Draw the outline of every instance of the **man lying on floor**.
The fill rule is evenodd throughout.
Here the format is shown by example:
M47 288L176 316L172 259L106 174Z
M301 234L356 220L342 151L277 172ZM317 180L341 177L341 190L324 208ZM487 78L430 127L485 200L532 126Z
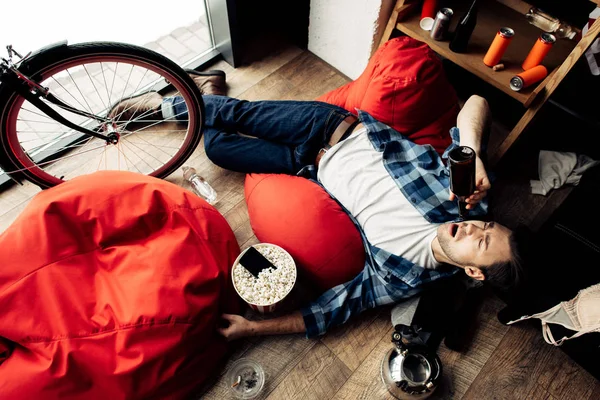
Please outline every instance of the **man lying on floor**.
M505 286L514 284L520 274L520 264L512 232L500 224L476 220L454 223L458 218L458 206L449 190L449 175L442 158L432 146L417 144L365 112L360 111L358 119L345 109L321 102L285 101L267 101L251 102L225 97L223 75L213 75L210 80L223 82L210 86L204 97L206 114L205 145L207 155L216 164L228 169L247 173L262 172L295 174L311 164L318 167L317 180L348 212L362 232L368 248L364 270L352 280L327 291L306 307L283 317L260 321L249 321L241 316L224 314L221 318L229 324L218 331L229 340L249 336L305 332L308 338L320 335L367 309L400 301L421 292L430 282L451 276L461 269L471 278ZM486 100L474 95L464 105L451 132L452 141L445 154L460 143L476 150L476 192L467 200L472 217L484 215L487 209L485 202L480 203L491 186L481 157L483 136L490 124L490 114ZM128 119L140 120L146 115L159 113L164 118L186 118L186 110L181 108L177 97L165 98L154 94L141 102L133 98L115 106L113 113L136 108L136 115L127 115Z

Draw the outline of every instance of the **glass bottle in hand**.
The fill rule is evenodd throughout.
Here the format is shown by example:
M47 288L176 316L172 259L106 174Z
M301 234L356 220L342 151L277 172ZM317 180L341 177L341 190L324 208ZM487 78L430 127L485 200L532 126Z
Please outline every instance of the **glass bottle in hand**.
M453 38L449 46L450 50L457 53L464 53L467 49L468 44L477 22L477 0L474 0L466 14L463 15L458 24L455 30Z
M187 166L182 167L184 179L190 183L192 188L193 192L204 199L210 204L214 204L217 200L217 194L215 190L207 183L205 179L198 175L195 169Z
M457 196L459 205L459 215L462 219L466 213L466 200L470 195L474 193L476 187L475 176L475 166L476 154L474 150L467 146L459 146L451 151L448 156L450 168L450 187L452 192Z

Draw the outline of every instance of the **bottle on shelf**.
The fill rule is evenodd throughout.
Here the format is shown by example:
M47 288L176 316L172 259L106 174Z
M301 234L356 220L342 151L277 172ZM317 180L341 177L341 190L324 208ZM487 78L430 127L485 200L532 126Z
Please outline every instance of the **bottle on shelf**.
M540 9L535 7L531 7L525 16L528 22L546 32L553 33L558 38L562 38L573 39L579 31L570 25L552 16Z
M466 14L463 15L455 29L454 36L449 46L450 50L457 53L464 53L467 49L468 43L470 39L477 22L477 0L474 0Z
M191 186L194 193L201 197L210 204L214 204L217 200L217 193L204 178L197 174L196 169L186 166L182 167L184 179L189 182Z

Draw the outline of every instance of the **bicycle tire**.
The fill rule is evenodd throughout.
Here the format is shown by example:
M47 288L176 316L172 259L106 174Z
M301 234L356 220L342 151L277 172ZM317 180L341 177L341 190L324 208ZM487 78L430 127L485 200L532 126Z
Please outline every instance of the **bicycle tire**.
M189 158L200 142L204 123L204 106L201 93L191 77L179 66L171 60L151 50L134 45L112 42L91 42L67 46L63 46L47 51L43 51L24 63L19 69L33 80L41 82L52 71L62 71L62 67L67 71L77 65L85 65L86 60L94 60L102 65L102 60L128 60L132 66L142 66L150 71L155 72L174 87L188 104L188 123L186 135L180 149L166 164L147 174L159 178L164 178L178 169ZM25 100L15 92L0 92L0 149L3 153L2 158L2 166L9 175L18 180L26 179L43 188L49 188L64 181L62 177L52 176L36 163L27 153L15 137L18 135L15 121ZM117 78L113 76L113 86ZM117 154L119 161L121 156Z

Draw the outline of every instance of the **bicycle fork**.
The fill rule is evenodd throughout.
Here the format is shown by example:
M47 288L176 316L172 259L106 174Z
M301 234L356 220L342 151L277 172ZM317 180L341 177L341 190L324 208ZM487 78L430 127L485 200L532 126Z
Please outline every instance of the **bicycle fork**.
M58 122L72 129L84 134L104 140L109 144L117 144L119 137L116 132L116 128L110 119L95 115L75 108L65 103L53 95L50 91L19 71L17 65L25 60L30 55L28 54L24 57L17 53L10 44L7 48L8 54L8 59L2 58L2 84L20 95L49 117ZM57 112L42 100L42 97L49 102L69 112L95 120L103 124L105 128L110 134L104 135L95 131L85 128L73 123ZM19 56L20 60L15 64L12 60L13 55Z

